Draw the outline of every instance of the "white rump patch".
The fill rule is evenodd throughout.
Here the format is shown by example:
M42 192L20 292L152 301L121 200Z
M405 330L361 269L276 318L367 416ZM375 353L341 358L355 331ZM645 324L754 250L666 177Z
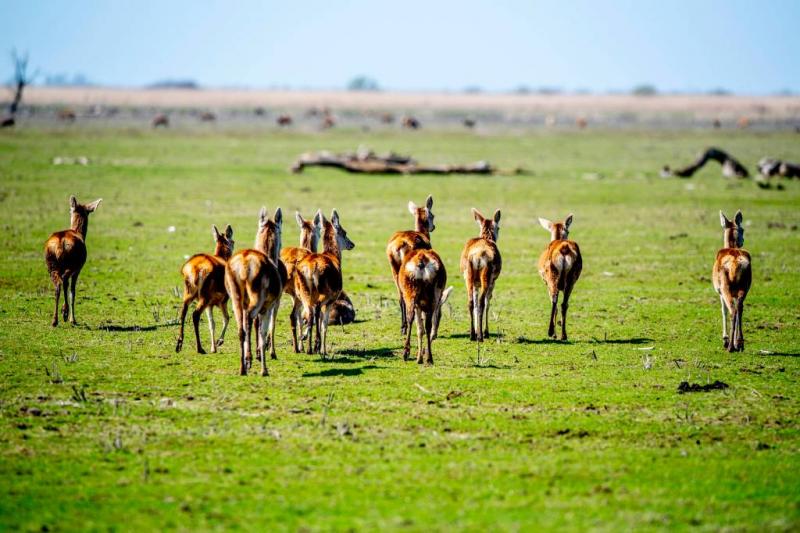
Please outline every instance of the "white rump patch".
M414 278L419 280L430 281L434 279L438 270L438 264L431 261L424 265L420 265L414 262L408 262L406 265L406 269Z

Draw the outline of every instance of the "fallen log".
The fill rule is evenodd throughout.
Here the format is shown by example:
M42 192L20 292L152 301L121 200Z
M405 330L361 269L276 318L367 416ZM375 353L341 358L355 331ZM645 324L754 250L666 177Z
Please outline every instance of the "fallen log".
M374 174L401 174L405 175L416 174L492 174L497 170L487 162L483 161L465 165L421 165L411 157L392 153L378 156L371 151L361 149L354 153L335 154L328 151L303 153L291 167L292 173L301 173L305 167L316 166L337 168L351 173Z
M793 178L800 177L800 165L797 164L770 158L762 158L757 165L761 175L767 178L775 176L780 176L786 178Z
M664 177L676 176L681 177L690 177L710 160L714 160L721 164L723 176L745 178L749 177L749 173L745 167L736 159L724 151L714 147L707 149L699 155L695 162L685 167L673 170L666 164L663 168L660 174Z

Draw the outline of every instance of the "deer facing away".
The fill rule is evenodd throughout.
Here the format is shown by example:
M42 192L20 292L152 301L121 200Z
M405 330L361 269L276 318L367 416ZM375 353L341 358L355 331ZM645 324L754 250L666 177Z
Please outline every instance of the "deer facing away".
M298 343L298 323L300 318L302 303L295 293L295 277L296 265L306 256L312 253L316 253L319 236L319 228L321 224L321 213L317 213L313 221L304 219L300 213L296 212L295 218L300 228L300 247L283 248L280 253L281 260L286 268L287 276L284 287L284 292L292 298L293 307L290 313L290 321L292 332L293 349L296 354L303 351L304 338L301 336Z
M732 222L720 210L720 221L723 228L723 248L718 251L712 271L712 283L721 300L723 346L730 352L739 351L744 351L744 339L742 329L742 318L745 299L750 288L752 280L751 257L749 253L742 248L744 241L744 229L742 225L742 212L738 210ZM730 313L730 338L727 332L728 318Z
M183 304L181 314L180 330L175 350L179 353L183 347L185 318L191 301L197 300L197 304L192 314L192 319L195 335L197 352L201 354L206 353L202 346L199 331L199 323L202 312L206 311L210 332L211 353L216 353L218 347L222 345L229 321L227 303L229 298L225 286L225 271L227 262L233 252L233 230L229 224L224 233L220 233L215 225L212 225L212 234L215 244L215 255L203 254L194 254L181 268L184 284ZM223 326L219 339L215 341L215 325L213 314L213 307L219 307L223 317Z
M539 273L547 286L552 305L548 330L548 337L555 338L555 329L559 291L563 292L563 300L561 306L561 340L567 340L566 325L566 319L570 295L581 273L582 267L582 257L577 243L568 239L569 229L573 220L573 215L571 214L562 222L553 222L539 217L539 222L543 228L550 232L551 240L546 249L541 255L538 263Z
M470 340L482 341L489 336L489 306L493 293L495 283L500 274L502 266L502 259L496 243L499 235L501 213L498 209L492 218L487 219L477 210L473 208L472 213L480 229L480 237L467 240L461 256L460 267L466 283L468 310L470 317Z
M55 308L52 323L54 327L58 325L58 309L60 294L63 285L64 299L62 310L63 320L75 324L75 295L77 280L87 258L87 250L85 242L88 228L89 215L97 209L102 200L102 198L88 204L79 204L75 196L70 196L70 207L71 225L70 229L53 233L46 241L44 247L44 256L50 277L55 289Z

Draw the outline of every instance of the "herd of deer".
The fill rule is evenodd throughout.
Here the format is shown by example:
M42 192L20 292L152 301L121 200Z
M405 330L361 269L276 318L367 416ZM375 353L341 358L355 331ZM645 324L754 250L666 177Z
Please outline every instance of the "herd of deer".
M255 328L257 357L261 363L261 374L267 376L266 351L275 359L275 329L280 298L284 292L293 300L290 318L294 351L327 355L327 330L343 292L342 251L355 248L334 209L329 220L318 210L312 222L295 213L300 230L300 246L281 249L282 215L280 207L270 219L265 208L261 208L254 247L234 252L233 229L228 225L223 233L212 226L216 246L214 254L195 254L180 269L185 283L177 351L182 349L185 319L190 303L198 301L192 315L197 351L203 354L198 325L203 311L207 312L212 353L222 344L229 320L227 304L230 298L238 328L241 374L246 375L252 364L251 337ZM423 207L409 201L408 208L415 220L415 230L395 232L388 242L386 252L399 298L404 361L410 357L411 329L416 317L418 342L417 363L433 364L431 344L437 336L443 306L454 287L447 287L447 273L442 259L431 246L431 234L434 230L433 198L429 196ZM742 317L744 301L752 282L751 257L743 247L742 213L738 210L732 222L720 211L724 247L717 253L711 281L721 300L723 344L728 351L743 351ZM489 219L473 208L472 214L479 227L479 236L468 240L460 257L460 268L465 280L470 321L470 340L482 342L489 334L489 306L502 264L498 243L501 215L500 209ZM103 200L81 205L74 196L70 197L71 229L53 233L45 243L45 261L56 292L52 326L58 326L60 292L64 290L63 320L75 323L75 293L77 280L87 258L86 239L89 216ZM550 233L551 241L539 258L538 271L547 286L552 305L547 335L554 339L559 292L563 292L560 340L567 340L566 323L569 298L582 270L582 257L577 243L568 239L573 216L569 215L562 223L539 218L539 223ZM212 308L219 307L223 317L223 328L216 340ZM323 252L316 252L320 238ZM727 330L730 319L730 337Z

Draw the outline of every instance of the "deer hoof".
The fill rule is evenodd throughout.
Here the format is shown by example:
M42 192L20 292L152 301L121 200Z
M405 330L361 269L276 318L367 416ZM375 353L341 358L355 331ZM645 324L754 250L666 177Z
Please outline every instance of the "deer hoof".
M203 346L198 346L197 349L197 353L200 354L206 354L206 351L201 347Z
M218 348L222 346L224 342L224 340L225 339L221 338L217 340L215 344L216 348Z
M62 317L65 322L68 320L69 312L67 307L65 306L63 307L62 308Z
M176 343L175 350L176 353L178 353L181 351L183 343L183 339L178 339Z
M53 327L57 327L58 325L58 319L56 318L51 322L51 326Z
M277 360L277 355L275 353L271 353L270 355L271 359L276 360Z
M726 350L729 346L729 337L725 336L724 338L723 336L723 346Z
M269 376L269 373L267 369L265 367L263 370L262 368L261 375L262 377L266 377Z

